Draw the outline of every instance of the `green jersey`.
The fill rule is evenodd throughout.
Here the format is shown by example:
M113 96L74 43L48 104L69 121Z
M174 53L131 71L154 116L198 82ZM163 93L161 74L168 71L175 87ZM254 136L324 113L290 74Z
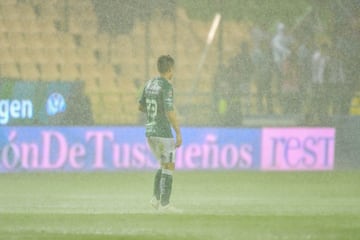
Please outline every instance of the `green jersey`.
M147 137L151 136L169 138L173 137L170 123L167 117L166 112L174 110L173 103L173 89L171 84L164 78L160 77L155 78L150 80L146 83L139 102L144 109L146 109L147 122L146 123L146 135Z

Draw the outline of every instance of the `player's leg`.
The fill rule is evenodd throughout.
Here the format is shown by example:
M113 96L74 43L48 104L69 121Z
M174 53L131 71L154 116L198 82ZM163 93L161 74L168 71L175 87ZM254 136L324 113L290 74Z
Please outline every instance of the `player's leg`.
M173 178L173 173L175 168L175 164L174 162L170 162L162 165L163 166L162 170L162 174L160 186L161 194L161 199L160 203L159 210L163 212L178 213L182 213L183 211L175 207L171 204L170 203L170 199L172 190Z
M162 148L161 159L162 171L160 183L160 204L161 206L165 206L169 205L172 191L173 178L173 174L175 167L175 143L174 139L170 138L164 138L160 141L162 141Z
M175 164L173 163L166 163L162 164L162 171L160 183L160 195L161 203L160 201L161 206L165 206L169 204L172 190L173 178L173 174L175 166Z
M153 186L153 196L150 202L152 206L157 210L160 204L160 183L162 172L162 168L159 168L156 173L154 177ZM148 143L148 144L152 152L159 161L160 161L160 155L161 153L160 145L157 138L153 137L150 137L147 139Z
M153 191L153 196L157 199L155 200L160 201L160 182L162 174L162 169L160 169L162 168L158 169L156 173L154 178Z
M170 205L170 199L172 191L173 178L173 174L175 167L175 143L174 139L170 138L163 138L153 137L148 139L149 146L154 154L161 163L161 169L159 169L155 175L154 182L154 196L151 203L156 209L160 206L161 210L172 212L182 212Z

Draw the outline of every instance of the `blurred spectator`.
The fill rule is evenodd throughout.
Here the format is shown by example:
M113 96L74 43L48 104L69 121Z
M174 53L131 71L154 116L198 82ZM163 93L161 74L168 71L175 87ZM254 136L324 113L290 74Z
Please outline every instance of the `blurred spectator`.
M328 53L328 44L323 43L318 50L315 51L312 57L312 79L310 91L310 100L307 119L310 123L315 124L323 123L327 114L326 96L325 83L326 79L325 78L325 71L329 60Z
M282 23L278 23L275 36L273 37L271 42L273 59L274 63L274 75L275 87L279 94L280 92L280 88L282 84L284 77L284 71L285 71L284 67L285 61L290 54L291 52L289 48L290 41L289 37L285 35L285 25ZM280 97L281 100L281 96L277 96Z
M260 46L263 42L264 41L268 41L269 37L267 32L263 30L263 28L259 26L254 26L251 31L251 34L252 42L255 48L261 47Z
M275 66L281 75L284 71L284 65L286 58L290 55L291 51L290 52L289 46L290 40L289 42L289 37L285 35L285 26L282 22L277 25L277 31L275 35L272 39L271 45L272 47L273 61L274 59Z
M344 73L346 77L345 87L344 91L345 91L343 102L344 106L342 106L344 114L350 109L350 105L352 97L355 96L356 92L360 90L360 83L359 79L360 71L360 18L356 16L344 19L341 19L345 22L336 28L337 32L334 32L334 41L336 42L336 46L339 50L337 57L341 58L343 63Z
M62 122L58 122L58 124L63 125L90 125L94 125L93 115L90 98L84 93L84 82L77 82L73 85L67 100L68 104L68 108L64 114L65 115L62 120Z
M142 81L138 78L135 78L133 81L133 83L135 87L137 92L136 94L136 98L139 99L141 98L141 96L143 89L143 85ZM138 114L137 120L137 124L139 124L140 125L145 123L146 121L146 117L144 113L139 111Z
M312 58L311 51L311 42L310 38L306 38L300 45L297 50L297 67L298 71L299 89L299 102L300 106L302 109L305 107L308 89L311 87L311 64Z
M230 89L228 81L229 81L228 76L228 70L225 65L220 65L216 73L214 80L214 91L213 108L212 112L214 113L213 119L215 125L225 126L230 124L229 123L230 119L228 115L229 111L228 110L228 103L230 99L229 98L229 89Z
M299 106L299 85L298 70L296 62L296 56L295 54L291 54L285 61L284 66L284 78L282 86L282 101L284 109L283 109L285 114L294 114L299 113L300 109Z
M240 53L235 56L232 60L229 67L230 81L230 94L235 98L231 98L239 103L234 105L234 109L233 110L241 114L241 105L243 105L245 114L250 114L250 97L251 99L250 91L250 87L251 77L253 69L250 52L249 46L247 42L241 42L241 49ZM242 103L241 99L246 100Z
M330 52L330 56L328 66L328 71L326 71L328 75L327 91L326 92L329 106L333 115L346 115L348 110L347 104L348 98L346 97L347 93L346 78L344 69L344 65L342 59L340 51L335 49Z
M272 79L272 66L273 62L271 58L271 49L266 40L262 40L262 41L255 45L255 47L252 52L252 60L254 67L254 78L256 86L257 94L257 112L261 113L273 114L272 91L271 83Z

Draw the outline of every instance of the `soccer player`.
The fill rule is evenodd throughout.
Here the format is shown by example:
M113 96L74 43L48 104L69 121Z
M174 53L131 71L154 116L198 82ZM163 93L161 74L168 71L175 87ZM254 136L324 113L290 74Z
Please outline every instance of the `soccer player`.
M157 65L158 71L160 75L150 80L146 83L139 101L139 110L146 114L146 137L151 150L161 165L161 168L157 170L154 180L154 195L150 202L155 209L172 212L180 212L170 204L170 198L172 189L173 177L173 172L175 168L175 149L182 145L182 137L173 103L173 88L171 82L173 76L175 61L170 55L163 55L158 58ZM171 127L175 130L176 138L174 139L172 132Z

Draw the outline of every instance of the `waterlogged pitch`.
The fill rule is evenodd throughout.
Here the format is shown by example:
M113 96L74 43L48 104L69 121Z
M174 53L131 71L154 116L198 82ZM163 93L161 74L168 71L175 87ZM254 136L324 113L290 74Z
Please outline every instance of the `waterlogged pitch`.
M184 214L160 214L150 207L149 202L152 190L153 172L74 173L21 173L0 175L0 239L151 239L222 239L342 239L360 239L360 172L263 173L257 172L177 172L174 177L173 204L184 210Z

